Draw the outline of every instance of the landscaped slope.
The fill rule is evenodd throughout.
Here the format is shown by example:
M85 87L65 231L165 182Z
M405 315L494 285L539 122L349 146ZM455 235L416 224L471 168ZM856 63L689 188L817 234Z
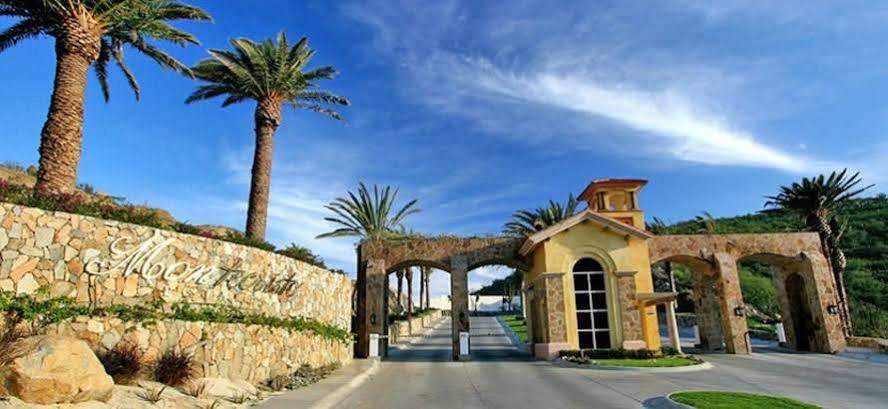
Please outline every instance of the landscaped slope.
M846 273L846 281L850 299L855 335L888 337L888 199L884 194L877 197L853 200L845 207L838 212L839 221L847 224L847 230L841 240L841 244L848 258L848 267ZM806 230L797 214L781 210L731 217L714 219L718 233L762 233ZM685 221L669 225L664 234L693 234L700 233L702 227L699 221ZM762 276L767 274L752 266L746 266L753 276ZM747 292L744 288L745 298Z

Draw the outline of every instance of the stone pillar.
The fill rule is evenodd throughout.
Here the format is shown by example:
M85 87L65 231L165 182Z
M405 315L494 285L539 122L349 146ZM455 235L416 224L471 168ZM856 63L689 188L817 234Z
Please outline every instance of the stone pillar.
M631 271L627 272L617 272L617 290L619 301L621 329L622 335L622 348L629 350L645 349L646 345L642 337L643 330L642 325L642 315L636 297L636 286L635 277L636 271Z
M812 349L818 352L831 353L843 351L846 347L846 340L843 333L839 314L829 314L829 306L838 305L838 296L835 288L833 275L827 260L821 253L803 252L801 255L803 260L800 272L805 280L805 291L809 301L809 308L815 323L815 344Z
M712 268L708 264L700 263L689 265L691 272L692 293L694 298L695 312L695 321L698 327L700 348L704 350L712 351L721 349L724 342L720 310L720 292L717 277Z
M387 288L385 266L384 261L378 260L369 260L364 268L359 270L358 281L363 296L359 298L363 305L359 305L359 312L358 317L361 321L359 328L357 354L359 358L367 358L370 350L369 346L371 333L380 335L379 348L379 356L385 356L387 350L388 342L386 335L385 322L387 317L385 307L385 292Z
M717 253L713 255L713 260L717 274L718 286L720 293L720 309L722 326L727 352L737 354L748 354L751 350L748 340L748 329L745 314L738 316L735 312L738 308L743 309L743 302L736 262L733 256L726 253Z
M467 260L464 256L451 257L451 307L452 329L452 352L453 360L459 360L460 357L459 352L460 332L470 332L469 318L467 270L468 269Z
M564 303L564 287L563 283L564 273L545 273L536 280L534 287L534 296L536 303L542 311L532 313L536 319L537 314L542 318L534 322L535 331L539 331L543 338L534 343L534 356L545 359L552 359L557 358L560 351L571 348L567 341L566 310Z

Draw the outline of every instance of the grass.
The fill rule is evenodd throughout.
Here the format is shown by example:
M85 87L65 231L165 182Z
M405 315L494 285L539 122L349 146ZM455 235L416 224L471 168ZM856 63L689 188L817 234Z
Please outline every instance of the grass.
M751 394L747 393L706 391L695 391L691 392L681 392L670 395L671 399L678 402L700 409L733 409L756 408L783 409L818 409L819 406L814 405L783 397Z
M523 317L516 315L506 315L502 317L503 321L512 329L523 343L528 343L527 324Z
M699 359L690 357L674 356L649 359L600 359L590 360L588 364L599 366L641 367L678 367L694 365L701 363Z

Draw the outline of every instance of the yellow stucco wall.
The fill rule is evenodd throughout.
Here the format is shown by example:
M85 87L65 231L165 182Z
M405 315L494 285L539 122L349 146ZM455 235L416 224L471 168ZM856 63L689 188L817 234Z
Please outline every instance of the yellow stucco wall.
M590 257L599 261L606 270L606 278L611 344L615 349L622 345L621 307L618 305L616 272L636 271L635 281L637 293L646 293L653 292L653 287L648 249L646 241L606 230L590 222L577 225L556 235L537 247L532 254L533 264L526 281L530 283L543 272L563 272L564 298L568 342L572 348L579 349L572 272L574 264L581 258ZM655 307L647 307L642 318L642 332L648 349L659 350L660 344ZM638 216L638 212L627 212L627 216Z

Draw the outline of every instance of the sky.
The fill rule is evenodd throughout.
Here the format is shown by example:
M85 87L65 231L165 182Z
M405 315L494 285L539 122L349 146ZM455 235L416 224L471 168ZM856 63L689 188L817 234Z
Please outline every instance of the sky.
M765 195L800 178L847 167L858 172L881 193L888 182L888 107L888 50L888 4L866 1L698 1L688 0L565 2L517 0L508 3L447 0L433 2L355 1L308 1L190 0L212 13L215 22L176 24L199 37L201 46L162 46L188 65L207 57L206 48L227 48L231 38L265 39L283 30L292 38L307 36L317 53L310 66L335 65L340 75L322 87L350 98L353 106L343 109L345 124L310 112L287 111L276 135L268 239L280 247L293 242L313 249L332 266L354 272L354 239L314 239L335 226L324 221L326 203L363 183L399 186L401 202L416 198L422 211L408 219L407 227L426 233L497 234L515 209L536 207L580 192L592 179L614 177L644 178L651 181L639 197L647 216L673 221L686 220L707 211L718 217L761 211ZM93 76L88 85L80 181L133 202L169 209L179 220L243 228L253 147L253 103L221 108L218 100L185 106L184 100L198 83L160 68L131 50L125 54L143 89L141 102L135 101L119 71L111 71L111 103L104 103ZM4 124L0 161L36 164L40 130L45 119L54 71L53 40L41 37L0 53L0 123ZM470 275L470 288L507 274L506 268L486 268ZM446 293L449 286L446 273L433 276L433 294ZM15 21L0 18L2 29Z

